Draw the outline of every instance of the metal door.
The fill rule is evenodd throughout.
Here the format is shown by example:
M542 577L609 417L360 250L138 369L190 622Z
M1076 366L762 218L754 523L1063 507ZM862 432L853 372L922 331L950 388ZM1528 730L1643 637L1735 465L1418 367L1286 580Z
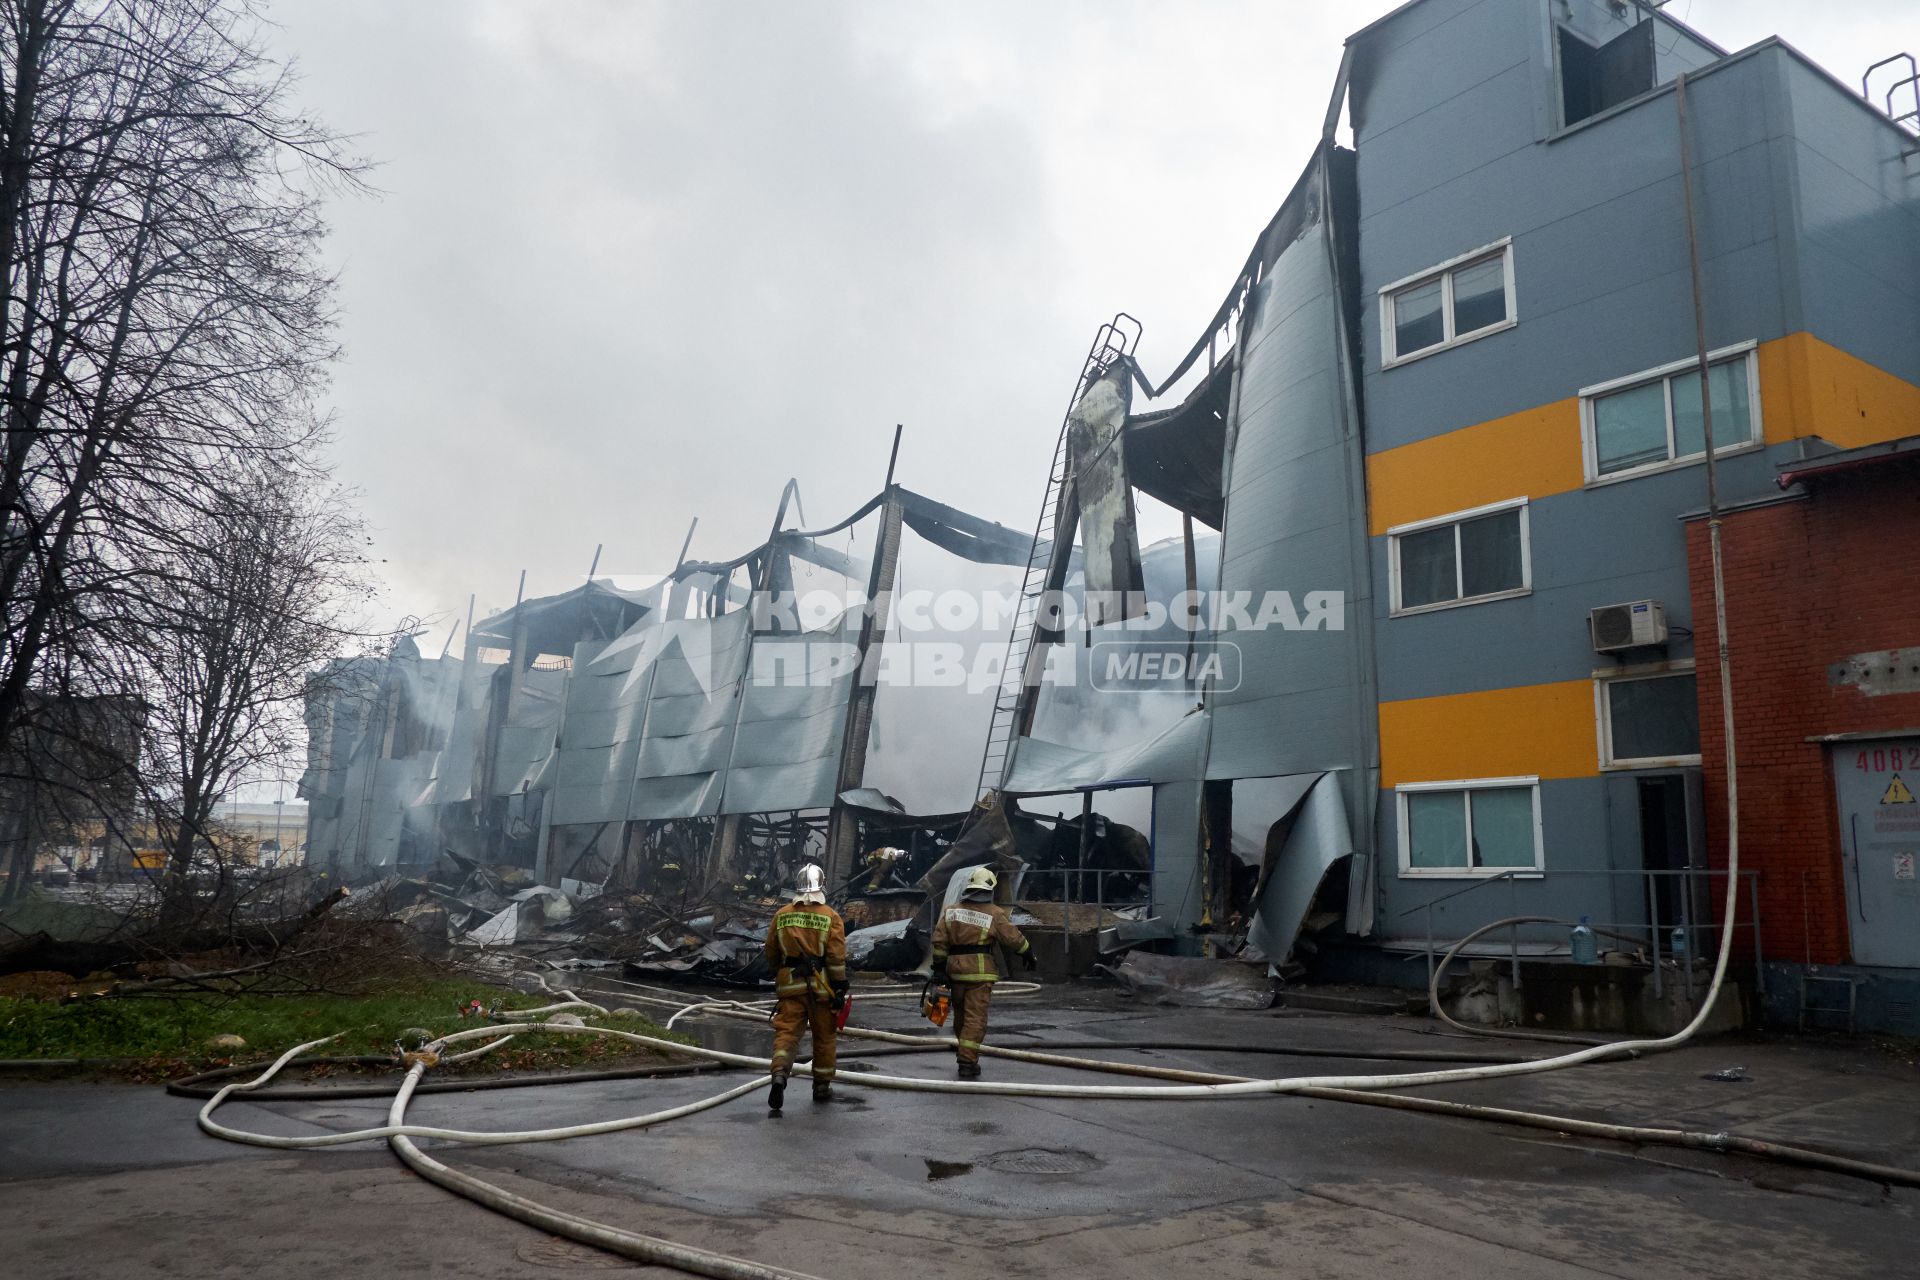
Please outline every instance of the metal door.
M1920 968L1920 853L1920 737L1837 743L1832 751L1854 963L1865 965Z

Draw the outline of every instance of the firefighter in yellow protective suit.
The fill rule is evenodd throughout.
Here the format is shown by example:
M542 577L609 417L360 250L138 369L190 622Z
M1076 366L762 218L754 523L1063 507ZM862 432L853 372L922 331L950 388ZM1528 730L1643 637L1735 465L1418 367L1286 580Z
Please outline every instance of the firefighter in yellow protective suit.
M803 1030L811 1031L813 1072L812 1098L818 1103L830 1099L836 1060L836 1015L846 1000L849 988L846 961L845 926L841 916L825 903L822 868L808 863L797 875L795 898L773 916L764 944L765 955L776 974L777 1007L773 1015L774 1039L769 1109L780 1112L793 1057Z
M1018 956L1025 970L1031 971L1038 966L1029 943L1011 922L1005 909L992 902L998 879L990 868L979 866L972 871L960 901L942 911L933 934L933 972L944 975L952 989L959 1078L979 1079L979 1054L986 1032L992 987L1001 976L995 952L999 946Z

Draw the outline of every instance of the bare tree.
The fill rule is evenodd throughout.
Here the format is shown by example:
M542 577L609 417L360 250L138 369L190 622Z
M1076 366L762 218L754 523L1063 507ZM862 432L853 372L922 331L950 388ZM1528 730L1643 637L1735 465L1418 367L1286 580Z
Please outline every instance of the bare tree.
M343 494L302 487L298 474L256 469L182 530L181 546L151 603L155 610L145 683L150 704L144 767L149 803L168 855L161 923L165 929L188 922L196 853L205 853L216 870L231 865L213 821L216 807L238 784L281 774L304 746L303 708L315 675L355 640L356 612L368 599L360 525Z
M337 138L290 108L288 70L264 55L249 0L0 0L0 256L6 275L0 311L0 750L25 732L50 685L86 696L114 694L129 671L155 672L156 619L173 615L208 527L231 529L268 474L290 494L322 481L314 400L331 356L332 280L318 262L319 200L329 183L357 183L360 171Z

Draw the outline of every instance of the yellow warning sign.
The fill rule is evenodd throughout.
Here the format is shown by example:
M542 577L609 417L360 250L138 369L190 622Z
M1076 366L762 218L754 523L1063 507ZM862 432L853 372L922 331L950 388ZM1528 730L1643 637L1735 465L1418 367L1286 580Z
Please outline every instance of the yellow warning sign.
M1880 801L1880 805L1916 804L1915 794L1899 775L1895 774Z

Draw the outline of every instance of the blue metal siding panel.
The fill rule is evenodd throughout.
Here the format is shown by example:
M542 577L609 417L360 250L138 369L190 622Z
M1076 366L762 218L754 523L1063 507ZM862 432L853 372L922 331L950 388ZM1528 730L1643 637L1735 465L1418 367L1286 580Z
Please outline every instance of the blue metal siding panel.
M1236 500L1256 509L1288 512L1291 526L1300 533L1330 531L1339 540L1347 537L1352 517L1347 492L1324 483L1326 468L1343 465L1343 457L1319 458L1301 454L1282 465L1250 466L1251 475L1235 478ZM1286 581L1276 584L1296 591L1315 590L1325 586L1307 581ZM1326 550L1338 554L1345 544L1341 543ZM1331 449L1344 450L1343 444L1334 444Z
M1540 878L1486 886L1433 909L1433 928L1436 939L1456 939L1484 923L1516 913L1574 920L1585 914L1598 922L1641 923L1647 919L1643 882L1631 877L1569 876L1554 873L1578 870L1638 869L1637 815L1609 804L1607 778L1544 780L1540 785L1545 874ZM1419 905L1467 886L1468 879L1400 877L1398 863L1398 810L1394 791L1380 791L1377 822L1382 908L1378 917L1378 936L1388 940L1425 940L1427 928L1426 914ZM1523 939L1545 939L1553 935L1551 930L1523 934ZM1631 860L1622 864L1616 849L1634 851Z
M1397 43L1368 49L1365 90L1356 119L1359 150L1364 151L1414 122L1420 122L1419 132L1428 132L1428 118L1438 111L1456 119L1469 99L1486 97L1483 91L1488 82L1511 79L1510 72L1524 72L1531 62L1525 25L1513 11L1511 0L1481 0L1447 22ZM1488 138L1463 137L1463 145L1487 147ZM1531 135L1531 117L1525 122Z
M1862 104L1784 52L1778 56L1795 129L1791 155L1801 227L1799 283L1806 297L1807 327L1823 340L1908 381L1920 384L1920 160L1902 160L1903 137L1898 131L1869 117Z
M1782 56L1767 57L1764 64L1771 83L1765 98L1766 134L1771 154L1769 168L1772 185L1769 195L1773 209L1781 298L1782 330L1788 334L1808 329L1801 281L1803 271L1799 247L1803 237L1799 212L1797 146L1793 136L1791 95L1787 87L1788 69L1793 60Z
M1240 647L1244 676L1241 688L1217 695L1212 749L1218 778L1265 776L1355 765L1343 725L1315 723L1298 712L1288 711L1282 725L1274 707L1259 704L1313 690L1350 689L1357 677L1354 630L1347 618L1345 630L1223 630L1220 637ZM1289 590L1297 606L1303 597L1302 582L1335 574L1334 557L1346 557L1348 532L1335 528L1266 544L1261 553L1228 564L1229 590L1252 590L1255 609L1266 590ZM1367 607L1364 598L1349 603L1347 612ZM1236 731L1245 730L1247 741L1240 743ZM1269 586L1249 588L1263 578ZM1299 761L1308 768L1288 768Z
M1488 195L1500 182L1503 169L1538 146L1526 107L1532 89L1525 65L1508 68L1472 90L1375 139L1362 138L1358 145L1362 219L1361 239L1362 289L1366 293L1512 231L1507 211ZM1489 233L1478 236L1444 216L1440 226L1425 226L1425 216L1413 217L1438 191L1457 190L1469 216L1461 220L1470 228L1474 212L1484 217ZM1384 235L1376 231L1376 221L1399 213L1402 220Z
M1901 274L1920 270L1920 253L1909 253L1877 271L1841 255L1811 237L1800 242L1801 277L1805 290L1809 330L1823 341L1908 382L1920 384L1920 296L1902 287Z
M1898 274L1895 284L1911 310L1920 291L1920 280L1904 268L1913 267L1920 241L1920 205L1890 200L1833 157L1801 138L1799 161L1806 238L1866 276L1874 277Z
M1346 767L1371 768L1372 696L1366 632L1371 610L1365 578L1363 481L1358 424L1352 421L1345 382L1350 368L1341 338L1343 320L1334 276L1325 160L1315 160L1317 174L1299 198L1314 202L1297 240L1270 248L1269 266L1250 306L1228 491L1220 577L1221 591L1248 593L1256 609L1263 593L1286 589L1298 605L1307 591L1341 592L1340 631L1223 628L1220 638L1241 646L1244 676L1240 686L1213 695L1209 778L1261 777Z

